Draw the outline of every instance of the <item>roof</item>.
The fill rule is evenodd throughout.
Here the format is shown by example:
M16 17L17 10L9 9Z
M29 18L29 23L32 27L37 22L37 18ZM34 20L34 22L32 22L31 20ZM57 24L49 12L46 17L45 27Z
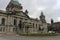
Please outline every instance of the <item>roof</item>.
M60 22L56 22L52 24L55 25L58 24L56 25L60 24Z
M39 21L40 21L38 18L34 19L35 18L30 18L30 20Z
M20 4L17 0L11 0L10 2L17 5L21 5Z
M50 26L54 28L54 27L59 28L60 26L60 22L54 22L56 23L52 23Z
M0 10L0 14L6 14L6 11Z

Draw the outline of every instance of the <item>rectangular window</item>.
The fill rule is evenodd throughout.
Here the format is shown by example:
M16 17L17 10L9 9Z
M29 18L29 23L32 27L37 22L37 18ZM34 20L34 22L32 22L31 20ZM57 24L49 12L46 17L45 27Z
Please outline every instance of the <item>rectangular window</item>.
M5 28L3 28L3 33L5 30Z
M17 24L17 20L15 18L14 20L14 24L16 27Z
M16 30L16 28L13 28L13 32L17 31Z
M34 22L33 24L33 29L34 27Z
M2 18L2 24L5 25L5 20L6 19Z
M37 29L37 25L36 23L36 27Z
M0 31L2 31L2 27L1 26Z

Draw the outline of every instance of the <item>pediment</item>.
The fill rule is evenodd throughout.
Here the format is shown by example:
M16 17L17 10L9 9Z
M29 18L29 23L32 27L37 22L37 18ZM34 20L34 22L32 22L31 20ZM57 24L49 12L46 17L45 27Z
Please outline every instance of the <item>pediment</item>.
M28 14L27 14L22 11L19 12L15 14L17 14L17 15L22 17L29 18Z

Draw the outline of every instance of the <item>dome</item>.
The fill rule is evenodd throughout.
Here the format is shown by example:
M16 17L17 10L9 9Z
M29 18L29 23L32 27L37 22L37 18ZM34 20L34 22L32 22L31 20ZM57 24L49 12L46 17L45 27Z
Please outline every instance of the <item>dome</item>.
M21 4L17 1L19 0L12 0L10 1L14 4L19 5Z

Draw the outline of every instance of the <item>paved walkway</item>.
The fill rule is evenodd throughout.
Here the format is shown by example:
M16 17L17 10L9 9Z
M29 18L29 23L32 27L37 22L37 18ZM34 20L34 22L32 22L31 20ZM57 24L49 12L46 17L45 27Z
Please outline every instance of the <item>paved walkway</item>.
M52 37L54 36L50 37L28 37L20 36L10 35L6 35L0 34L0 40L60 40L60 36Z

